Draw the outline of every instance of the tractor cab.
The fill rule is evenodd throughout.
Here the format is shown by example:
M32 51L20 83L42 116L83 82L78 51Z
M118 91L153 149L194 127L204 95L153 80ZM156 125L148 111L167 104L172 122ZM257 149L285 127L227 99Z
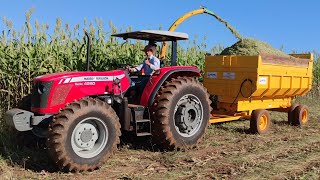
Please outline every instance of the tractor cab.
M119 37L123 38L125 40L129 39L144 40L148 41L148 45L156 45L157 42L161 42L172 41L172 48L171 53L172 51L171 62L171 66L177 66L177 40L188 40L188 34L179 32L175 32L158 30L142 30L140 31L136 31L117 34L113 34L112 36ZM130 88L126 94L128 98L129 103L136 104L140 104L141 97L144 93L144 88L152 86L152 75L145 75L142 71L137 73L130 73L130 77L132 82ZM155 71L152 72L155 77L161 73L160 69L164 67L164 60L160 60L160 67ZM140 63L144 63L142 58ZM156 54L153 55L156 56Z
M180 40L187 40L188 38L188 34L180 32L176 32L157 30L140 30L142 31L125 32L127 33L114 34L111 36L120 37L124 39L124 40L129 39L144 40L148 41L148 44L153 44L157 42L163 42L170 41L172 42L171 59L171 66L176 66L177 64L176 59L177 61L177 41ZM161 59L162 65L163 63Z

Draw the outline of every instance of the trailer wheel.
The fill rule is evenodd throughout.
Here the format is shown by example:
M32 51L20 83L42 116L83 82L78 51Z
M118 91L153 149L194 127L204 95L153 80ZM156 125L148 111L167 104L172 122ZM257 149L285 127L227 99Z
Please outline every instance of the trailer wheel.
M293 125L301 127L305 125L309 120L309 110L307 106L305 105L299 105L299 106L295 108L294 112L294 116Z
M198 80L191 77L179 77L167 82L161 88L155 101L155 108L152 126L152 134L157 143L166 149L175 149L173 148L181 149L194 147L201 141L209 124L209 120L211 108L210 106L211 102L207 91Z
M59 114L55 116L53 121L49 124L49 133L47 141L49 152L53 160L61 170L78 172L81 171L90 171L96 169L109 158L112 153L116 150L117 146L120 142L119 137L121 134L119 120L114 110L107 104L102 101L94 99L84 99L71 103L61 110Z
M294 104L289 108L288 115L288 121L289 125L294 125L295 111L296 107L300 106L298 105L300 104Z
M252 113L251 119L250 122L250 129L252 133L265 134L269 131L271 124L271 120L270 115L268 111L263 109L258 109L260 110L254 110Z

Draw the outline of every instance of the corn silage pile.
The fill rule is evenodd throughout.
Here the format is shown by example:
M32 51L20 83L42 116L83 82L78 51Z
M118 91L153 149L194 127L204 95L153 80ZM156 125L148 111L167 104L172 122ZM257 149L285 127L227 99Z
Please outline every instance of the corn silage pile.
M223 50L220 55L229 55L248 56L255 56L263 54L266 55L272 55L289 58L292 57L279 50L274 48L270 45L266 43L256 39L246 38L240 40L231 46Z

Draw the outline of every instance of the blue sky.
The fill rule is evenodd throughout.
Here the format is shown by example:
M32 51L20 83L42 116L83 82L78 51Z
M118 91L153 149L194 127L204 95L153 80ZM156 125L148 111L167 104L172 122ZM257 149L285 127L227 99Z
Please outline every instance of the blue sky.
M65 24L67 22L73 26L78 23L83 24L84 17L89 21L93 21L97 18L101 18L104 23L105 30L108 31L108 24L110 20L118 27L125 28L132 25L133 30L148 29L158 29L161 25L164 29L168 29L175 20L182 15L203 5L223 18L239 31L245 37L253 37L267 42L276 48L284 47L284 50L288 53L294 50L299 52L306 51L315 51L320 52L320 19L320 1L316 0L307 0L303 1L293 0L187 0L164 0L160 1L134 0L119 0L115 1L99 0L82 1L42 0L34 0L12 1L1 1L0 12L0 16L4 16L8 19L12 20L14 27L19 29L23 26L25 19L25 12L33 6L35 11L31 19L33 23L37 18L40 23L45 23L49 24L51 33L54 26L56 17L60 17ZM231 45L237 41L232 34L220 23L212 17L203 14L192 17L181 24L175 31L187 32L192 40L195 36L201 42L206 34L206 42L209 47L219 44L226 46ZM0 27L1 32L4 28L4 24L1 20Z

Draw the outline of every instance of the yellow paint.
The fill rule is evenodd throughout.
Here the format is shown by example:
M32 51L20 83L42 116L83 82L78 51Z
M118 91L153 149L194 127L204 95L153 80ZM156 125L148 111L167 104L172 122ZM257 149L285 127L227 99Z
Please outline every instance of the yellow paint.
M240 111L248 111L258 109L263 109L282 108L290 107L292 98L291 97L285 98L276 98L268 99L270 98L253 99L239 100L232 104L232 101L231 103L229 102L234 100L235 99L228 97L230 98L226 98L219 100L218 107L220 109L224 109L227 111L233 111L231 112ZM228 101L226 102L221 102L223 101Z
M302 124L306 124L308 119L308 110L307 109L303 109L302 116L302 120L301 118Z
M264 113L259 119L259 129L263 131L266 129L268 123L268 119L266 115Z
M242 118L242 116L227 116L225 117L214 117L209 120L210 123L215 123L224 122L238 120Z
M207 56L205 62L205 68L204 85L212 95L218 95L218 108L234 112L250 111L250 114L253 110L260 109L286 108L291 106L291 100L296 96L304 96L311 88L312 78L313 54L296 54L295 57L309 59L306 65L302 66L285 64L292 59L286 59L277 64L273 64L264 62L261 56ZM240 92L240 86L241 87L242 95Z
M177 27L178 26L184 21L190 17L195 15L204 13L205 12L205 8L199 8L201 9L194 10L187 13L183 15L174 22L171 26L168 31L174 31ZM166 55L166 52L167 42L163 42L159 58L162 59L164 59Z

